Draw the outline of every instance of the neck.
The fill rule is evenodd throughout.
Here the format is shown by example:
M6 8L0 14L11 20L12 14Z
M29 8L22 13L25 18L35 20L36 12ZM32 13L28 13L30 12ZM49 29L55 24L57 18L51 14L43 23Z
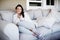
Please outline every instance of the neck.
M17 17L20 18L21 16L22 15L18 14Z

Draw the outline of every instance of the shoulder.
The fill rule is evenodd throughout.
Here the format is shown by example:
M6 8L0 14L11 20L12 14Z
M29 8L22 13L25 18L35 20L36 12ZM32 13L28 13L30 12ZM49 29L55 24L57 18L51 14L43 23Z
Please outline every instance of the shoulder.
M30 15L26 12L23 14L26 16Z
M13 17L17 17L17 14L14 14Z
M14 14L13 17L13 19L17 19L17 14Z

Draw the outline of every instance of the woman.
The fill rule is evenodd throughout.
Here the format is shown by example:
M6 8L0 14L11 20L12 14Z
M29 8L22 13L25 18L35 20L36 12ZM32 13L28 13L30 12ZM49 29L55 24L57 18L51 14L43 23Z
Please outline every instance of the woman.
M31 21L31 20L26 12L25 14L23 8L19 3L15 8L16 12L16 14L14 16L13 21L16 25L19 21L20 23L20 20Z
M16 14L13 16L13 23L15 23L16 25L19 25L19 30L22 33L20 36L20 40L29 40L29 39L32 39L32 40L37 38L34 37L34 38L31 38L32 36L36 36L36 33L35 33L35 23L30 19L29 15L27 13L24 13L23 7L20 4L18 4L15 9L16 10ZM27 36L30 36L30 37L28 37L28 39L25 38ZM29 34L32 34L32 35L29 35ZM22 35L22 34L24 34ZM27 35L25 36L25 35ZM23 38L22 38L23 37Z

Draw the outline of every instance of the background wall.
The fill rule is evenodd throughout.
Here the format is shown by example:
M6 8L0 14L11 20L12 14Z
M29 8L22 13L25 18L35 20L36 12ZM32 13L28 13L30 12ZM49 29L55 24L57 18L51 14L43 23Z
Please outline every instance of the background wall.
M60 12L60 0L58 0L58 9Z
M17 4L21 4L25 10L26 8L26 0L0 0L0 10L9 10L7 9L11 10L10 9L14 10L14 9Z
M0 0L0 10L10 10L10 9L14 10L16 5L19 4L21 4L25 10L26 8L26 0ZM58 2L57 4L57 0L55 0L55 9L56 7L59 11L60 9L60 0L58 0ZM45 7L46 9L46 0L43 0L43 5L42 3L44 9ZM48 8L48 7L47 6L47 8Z

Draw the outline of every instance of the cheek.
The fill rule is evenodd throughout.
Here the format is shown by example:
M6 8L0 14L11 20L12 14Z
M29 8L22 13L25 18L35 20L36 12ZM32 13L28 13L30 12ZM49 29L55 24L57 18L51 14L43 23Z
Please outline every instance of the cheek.
M15 12L20 13L21 13L21 10L18 10Z

